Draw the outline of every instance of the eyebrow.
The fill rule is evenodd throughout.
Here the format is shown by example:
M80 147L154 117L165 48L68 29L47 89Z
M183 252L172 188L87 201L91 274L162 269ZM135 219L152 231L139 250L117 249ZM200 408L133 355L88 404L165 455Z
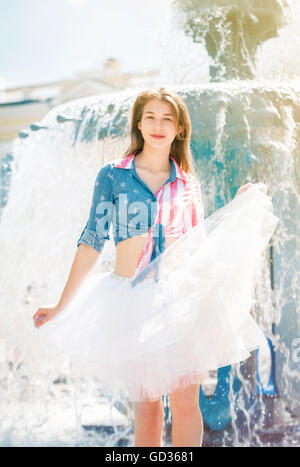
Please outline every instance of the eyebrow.
M166 113L162 115L173 116L173 114L167 113ZM153 114L155 113L151 111L147 111L144 113L149 113Z

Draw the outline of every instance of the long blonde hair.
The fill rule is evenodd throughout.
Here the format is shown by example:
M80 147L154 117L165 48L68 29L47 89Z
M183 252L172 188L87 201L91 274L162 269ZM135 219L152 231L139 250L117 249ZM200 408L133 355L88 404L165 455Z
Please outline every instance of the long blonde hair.
M150 100L157 99L171 104L174 112L177 129L182 125L182 132L176 136L171 145L170 154L184 171L188 173L196 174L192 154L191 154L189 142L192 128L188 110L182 98L174 91L165 87L160 87L156 89L147 89L139 93L131 109L129 117L131 140L130 145L124 154L124 158L133 153L143 148L144 143L144 139L141 132L138 127L138 123L142 118L144 107Z

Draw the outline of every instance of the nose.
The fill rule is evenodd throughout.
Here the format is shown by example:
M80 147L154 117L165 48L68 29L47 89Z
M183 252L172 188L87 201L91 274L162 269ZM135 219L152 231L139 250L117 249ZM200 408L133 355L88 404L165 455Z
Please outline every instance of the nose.
M163 127L163 123L162 120L158 119L156 120L155 120L154 124L154 128L157 129L157 130L162 128Z

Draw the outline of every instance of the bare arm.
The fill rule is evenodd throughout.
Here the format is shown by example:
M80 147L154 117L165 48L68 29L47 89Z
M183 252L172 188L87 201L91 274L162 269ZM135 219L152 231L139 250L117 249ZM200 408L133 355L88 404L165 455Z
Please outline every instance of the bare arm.
M113 201L111 165L106 163L99 171L95 181L93 194L88 221L77 242L77 249L66 284L57 305L49 307L42 307L34 314L33 319L36 327L39 327L61 311L67 306L74 296L77 290L93 267L102 251L105 241L109 239L109 228L112 218L112 205ZM103 210L101 204L103 202L105 207ZM104 227L107 223L107 228ZM107 203L110 208L107 207Z
M66 284L56 307L61 310L66 307L73 297L85 278L94 266L99 256L98 251L91 247L83 243L78 246L71 268Z
M33 319L36 327L39 327L64 309L72 299L80 286L88 274L94 266L99 256L99 252L91 246L81 243L78 247L73 261L67 281L57 305L53 307L40 307L34 315Z

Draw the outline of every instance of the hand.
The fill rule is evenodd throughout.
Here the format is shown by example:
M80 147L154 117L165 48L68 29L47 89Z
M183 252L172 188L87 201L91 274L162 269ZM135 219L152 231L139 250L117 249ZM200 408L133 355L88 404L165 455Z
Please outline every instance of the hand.
M238 190L234 198L235 198L240 195L240 194L248 189L252 184L253 183L247 183L249 184L242 185Z
M40 307L37 311L33 316L34 324L36 328L38 328L50 320L61 311L60 310L57 306L52 306L50 307Z

